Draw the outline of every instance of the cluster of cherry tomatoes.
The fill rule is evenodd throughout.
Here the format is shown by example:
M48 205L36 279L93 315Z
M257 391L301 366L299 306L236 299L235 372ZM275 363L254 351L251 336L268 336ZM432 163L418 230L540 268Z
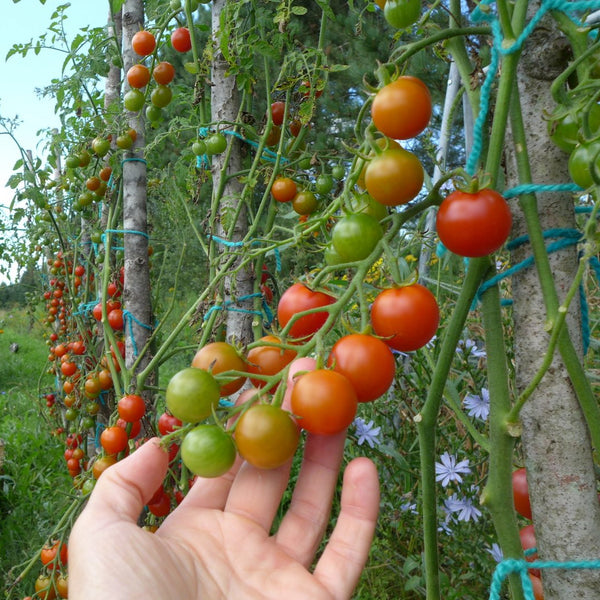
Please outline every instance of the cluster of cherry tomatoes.
M67 544L61 540L53 540L43 547L40 553L40 560L43 567L41 572L37 578L34 585L35 591L35 597L44 600L52 600L55 598L68 598L68 575L65 570L68 562L68 551ZM31 597L27 597L23 600L31 600Z

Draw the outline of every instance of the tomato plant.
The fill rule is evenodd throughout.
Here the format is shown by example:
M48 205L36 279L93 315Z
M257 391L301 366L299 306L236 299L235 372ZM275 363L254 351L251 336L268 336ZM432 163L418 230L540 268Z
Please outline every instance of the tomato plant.
M247 358L248 364L248 372L252 374L268 376L274 375L278 373L290 363L296 356L296 351L275 346L282 342L275 336L268 335L262 337L259 341L264 343L251 348L248 352ZM260 388L265 386L265 381L260 379L251 377L251 382L255 387ZM276 344L274 345L265 345L267 344Z
M175 374L168 383L166 391L166 404L171 414L183 421L194 423L206 419L217 406L220 396L220 386L212 374L205 370L192 367L188 367Z
M132 47L135 53L141 56L146 56L152 54L156 46L156 41L154 36L150 31L142 30L135 33L132 38Z
M290 413L276 406L265 404L258 404L251 407L242 414L236 423L234 437L240 456L253 466L264 469L270 469L278 467L290 460L295 452L299 441L300 431Z
M146 409L145 403L143 398L136 394L128 394L120 399L117 404L117 407L119 415L124 421L129 423L140 420L145 415Z
M285 328L292 318L302 312L331 305L335 302L335 298L325 293L312 290L302 283L298 282L289 287L282 295L277 308L277 316L281 327ZM304 339L310 337L323 326L330 314L326 311L319 311L301 316L294 321L288 332L290 337L298 339Z
M395 373L395 359L388 345L378 338L370 335L357 333L342 337L335 343L328 358L327 365L347 378L355 389L359 402L366 402L374 400L383 395L389 388L393 381Z
M173 48L177 51L181 53L188 52L192 48L190 32L187 27L181 27L174 30L171 35L171 43Z
M166 61L161 61L154 67L152 72L152 76L157 83L161 85L168 85L174 79L175 75L175 68L170 62Z
M530 520L532 519L532 515L526 472L526 468L520 468L512 472L512 482L514 503L516 511L522 516Z
M355 416L358 402L356 392L350 381L342 374L332 370L322 369L317 369L299 376L296 381L291 394L291 409L301 427L309 432L317 434L334 434L345 430L352 422Z
M273 183L271 187L271 194L276 201L283 203L292 201L296 195L297 191L296 183L290 178L286 177L278 177Z
M385 3L384 10L384 15L387 22L394 27L400 29L406 28L415 23L419 18L421 11L421 0L389 0Z
M459 190L453 192L443 200L438 210L436 221L437 232L441 241L447 249L462 257L479 257L488 255L499 249L507 239L512 225L512 218L509 206L503 196L494 190L486 188L474 193L466 192Z
M431 117L432 110L430 93L427 87L420 79L410 76L402 76L379 90L375 96L371 108L371 115L376 128L391 139L408 139L414 137L423 131L427 126Z
M342 261L350 262L362 260L371 254L383 236L383 229L377 218L365 213L353 213L342 217L335 225L332 231L332 245Z
M374 333L379 336L393 349L404 352L417 350L429 342L436 333L440 318L438 305L434 295L425 287L420 284L412 284L407 286L387 289L380 292L373 302L371 309L371 321Z
M145 87L149 83L150 79L150 73L149 68L142 64L134 64L128 71L126 76L128 82L131 87L139 89Z
M193 473L202 477L218 477L227 472L233 465L236 455L236 448L231 436L217 425L199 425L186 434L181 446L181 455L183 463Z
M68 549L67 544L59 540L55 540L51 545L45 545L40 552L40 559L43 565L49 569L53 569L57 566L66 566L68 561Z
M209 371L214 375L227 371L247 371L247 365L245 361L234 347L230 344L226 342L213 342L204 346L197 351L192 361L191 366ZM241 376L220 385L220 396L228 396L238 391L246 381L246 377Z
M374 157L367 166L365 176L365 185L368 192L376 201L388 206L395 206L404 204L415 198L423 187L424 173L420 160L414 154L401 148L391 148L384 151Z

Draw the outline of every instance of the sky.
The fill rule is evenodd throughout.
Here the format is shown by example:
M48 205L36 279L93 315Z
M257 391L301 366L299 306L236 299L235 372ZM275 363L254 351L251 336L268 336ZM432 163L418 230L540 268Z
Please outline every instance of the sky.
M67 4L66 0L46 0L45 5L38 0L0 0L1 11L0 26L0 115L5 118L19 117L21 123L15 133L21 145L26 149L37 150L39 139L35 132L41 129L60 125L54 111L54 101L50 99L39 99L35 90L49 84L53 78L60 76L64 55L57 51L43 50L36 56L32 51L25 58L16 54L5 62L6 54L15 43L26 43L37 38L46 31L52 14L58 6ZM84 26L103 26L106 22L109 9L108 0L72 0L66 12L68 18L64 26L70 39ZM12 191L4 186L12 173L12 168L20 156L17 146L7 135L0 135L0 211L4 212L12 197ZM0 282L7 280L0 275Z

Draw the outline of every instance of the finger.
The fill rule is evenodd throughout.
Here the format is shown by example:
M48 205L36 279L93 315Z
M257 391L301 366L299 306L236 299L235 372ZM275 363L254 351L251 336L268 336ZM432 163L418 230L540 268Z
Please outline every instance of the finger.
M346 434L345 431L335 435L309 435L306 442L303 461L289 509L282 521L276 536L277 544L289 555L307 567L311 564L322 538L328 522L333 495L338 478Z
M247 518L255 522L268 533L278 508L284 491L287 486L291 464L291 460L277 468L268 470L256 468L244 461L233 483L224 510Z
M215 478L207 478L197 477L182 502L180 506L187 509L194 508L200 508L222 510L224 509L231 487L240 468L244 461L238 456L230 470L222 476Z
M92 512L95 518L102 518L113 521L118 520L136 522L144 506L161 484L165 476L168 464L168 453L160 445L158 438L153 438L143 445L129 456L104 471L93 491L85 511L89 517Z
M379 506L379 487L376 466L367 458L357 458L351 462L345 470L341 502L341 511L331 537L314 571L314 575L329 591L336 600L345 600L351 597L367 559L375 528Z

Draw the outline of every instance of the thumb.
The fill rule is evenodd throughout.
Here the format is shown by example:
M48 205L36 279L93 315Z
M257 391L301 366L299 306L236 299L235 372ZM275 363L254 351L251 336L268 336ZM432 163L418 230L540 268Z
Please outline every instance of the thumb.
M161 447L159 438L152 438L127 457L107 469L99 479L92 493L85 511L89 516L92 512L95 519L104 519L108 521L125 521L136 522L144 506L161 484L165 476L168 464L168 452Z

